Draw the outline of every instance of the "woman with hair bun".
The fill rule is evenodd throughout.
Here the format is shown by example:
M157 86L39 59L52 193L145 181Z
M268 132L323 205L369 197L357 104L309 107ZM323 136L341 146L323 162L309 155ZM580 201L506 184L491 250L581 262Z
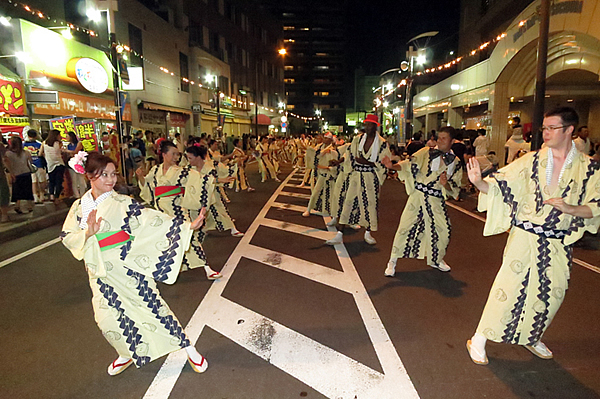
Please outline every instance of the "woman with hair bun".
M198 373L204 372L209 366L206 360L193 346L180 323L159 293L156 282L174 284L180 271L185 251L190 245L193 232L201 227L205 212L201 211L193 222L171 217L161 212L146 208L130 197L116 193L113 189L117 181L116 165L112 159L96 152L88 153L80 152L71 159L69 164L77 173L86 174L91 183L91 189L73 203L60 235L63 243L78 261L84 259L93 296L92 301L95 319L104 336L118 353L118 358L109 365L108 374L112 376L119 374L132 364L140 367L169 353L182 349L186 350L191 367Z
M238 231L228 210L225 201L214 186L219 183L223 184L233 182L236 178L231 176L224 177L220 177L217 168L218 162L211 160L206 147L194 145L187 148L186 153L190 166L199 172L202 178L205 183L201 192L201 197L207 199L201 205L208 209L206 223L202 230L204 232L212 230L223 231L230 230L233 237L242 237L245 233Z
M189 210L198 210L202 208L201 188L203 184L200 174L188 166L183 168L177 165L180 157L180 153L176 146L170 141L164 139L157 142L159 153L162 163L151 168L146 177L141 168L136 172L141 190L141 198L152 207L172 217L190 221ZM206 255L202 247L198 231L193 238L189 250L185 253L182 269L186 270L194 268L203 267L209 280L215 280L221 278L221 274L208 267Z

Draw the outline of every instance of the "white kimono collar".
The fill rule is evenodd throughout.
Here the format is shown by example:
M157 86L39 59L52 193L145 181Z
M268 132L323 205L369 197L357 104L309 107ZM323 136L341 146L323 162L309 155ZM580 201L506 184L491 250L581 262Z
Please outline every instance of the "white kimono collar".
M372 144L370 149L371 153L369 160L369 162L375 163L377 160L381 144L380 138L379 134L376 133L375 138ZM368 134L364 133L360 141L359 145L359 149L362 150L365 155L367 154L367 151L363 150L366 142L367 135Z
M115 192L112 190L101 195L94 201L91 191L93 190L90 190L84 194L81 199L80 202L82 210L82 218L80 221L79 225L81 229L87 229L87 221L89 214L101 204L105 200L111 196Z

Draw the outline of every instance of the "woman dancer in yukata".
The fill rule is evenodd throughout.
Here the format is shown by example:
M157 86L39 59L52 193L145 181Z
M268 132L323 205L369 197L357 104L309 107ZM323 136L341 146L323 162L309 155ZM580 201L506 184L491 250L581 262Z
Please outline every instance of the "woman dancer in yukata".
M140 184L142 199L156 209L170 216L184 219L189 221L189 210L197 210L202 208L199 193L202 184L200 174L188 167L181 167L177 166L180 154L176 146L170 141L164 140L160 142L159 155L162 159L162 163L152 168L145 177L139 168L137 173ZM183 271L192 268L203 267L209 280L215 280L223 276L208 266L206 255L201 245L200 232L196 232L189 249L186 253L183 262Z
M233 237L242 237L244 234L237 229L223 199L215 188L215 183L231 183L235 178L230 176L220 177L214 163L209 157L207 148L203 146L195 145L186 149L186 155L191 167L200 174L203 182L200 196L201 200L201 207L206 207L208 211L206 223L202 230L201 240L203 240L206 232L211 230L224 231L230 230Z
M78 173L86 173L92 188L73 204L63 226L61 237L63 243L78 261L84 259L93 296L92 301L95 319L104 336L118 353L118 358L109 365L108 374L112 376L119 374L133 363L138 368L169 353L182 349L186 350L189 362L194 371L201 373L207 369L208 362L192 345L181 325L158 291L156 282L174 283L180 271L185 251L189 247L193 232L202 225L205 211L201 211L196 219L191 223L180 218L173 218L161 212L146 208L131 198L117 193L113 189L118 177L114 160L95 152L89 154L81 152L69 162Z

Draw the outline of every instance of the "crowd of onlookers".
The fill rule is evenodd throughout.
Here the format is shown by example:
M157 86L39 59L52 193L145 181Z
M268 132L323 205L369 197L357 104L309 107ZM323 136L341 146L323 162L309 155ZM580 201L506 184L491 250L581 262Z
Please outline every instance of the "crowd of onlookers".
M3 137L0 142L0 222L7 222L10 202L14 202L14 211L18 214L32 212L35 204L41 204L45 202L53 202L57 204L66 198L80 198L87 190L87 182L83 175L77 173L68 166L68 160L78 152L83 150L82 143L73 132L68 132L66 142L59 131L54 129L42 135L33 129L28 129L25 141L18 135L13 135L7 139Z

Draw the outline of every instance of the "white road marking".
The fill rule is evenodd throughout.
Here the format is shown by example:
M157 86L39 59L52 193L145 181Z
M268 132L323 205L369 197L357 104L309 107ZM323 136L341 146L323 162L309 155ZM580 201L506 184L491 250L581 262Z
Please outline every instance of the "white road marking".
M284 186L290 180L291 174L278 188L261 211L235 249L221 271L224 277L213 283L185 329L190 341L195 344L206 325L331 399L374 398L404 398L419 399L418 395L392 343L344 246L335 246L343 268L342 272L252 245L250 241L261 225L282 229L325 240L333 233L303 226L266 219L266 215L272 207L281 207L285 210L286 204L276 203L275 199L281 194ZM246 257L270 266L275 267L352 294L382 367L384 375L274 321L222 297L223 291L242 257ZM169 355L143 398L168 398L186 362L185 351L179 351ZM277 254L277 265L268 255Z
M310 194L298 193L286 191L282 191L279 195L282 195L295 198L305 199L310 200L311 195Z
M302 213L306 211L306 207L298 206L298 205L282 203L278 202L273 202L273 208L279 209L290 210Z
M445 202L448 206L471 217L481 221L484 223L486 222L486 218L480 215L478 215L459 206L449 202ZM573 263L574 263L596 273L600 274L600 267L595 266L588 263L582 260L573 257Z
M37 246L24 252L14 256L1 262L0 263L0 268L1 268L17 261L35 253L44 249L59 242L61 242L61 238L56 238Z

